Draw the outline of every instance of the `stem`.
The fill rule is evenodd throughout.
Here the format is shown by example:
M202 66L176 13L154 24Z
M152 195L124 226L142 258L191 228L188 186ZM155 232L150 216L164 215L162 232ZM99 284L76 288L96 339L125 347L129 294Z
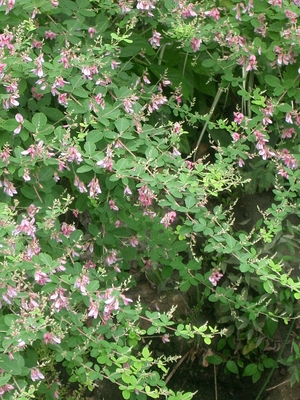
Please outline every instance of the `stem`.
M214 367L214 379L215 395L215 400L218 400L218 396L217 381L217 368L215 364Z
M219 101L221 95L224 89L225 88L219 87L216 96L209 112L208 117L202 130L197 142L194 153L193 157L194 161L196 161L195 159L199 145L201 144L202 139L207 127L208 123L210 120L212 116Z
M186 54L183 67L182 75L184 76L185 72L186 66L188 55L188 53L186 53Z
M162 60L163 56L166 46L166 44L164 44L161 48L159 53L158 64L159 65L163 64L162 63Z
M251 95L253 88L254 79L254 75L253 71L250 71L249 76L248 87L248 91ZM251 110L251 102L250 98L247 102L247 114L248 118L251 118L252 113Z

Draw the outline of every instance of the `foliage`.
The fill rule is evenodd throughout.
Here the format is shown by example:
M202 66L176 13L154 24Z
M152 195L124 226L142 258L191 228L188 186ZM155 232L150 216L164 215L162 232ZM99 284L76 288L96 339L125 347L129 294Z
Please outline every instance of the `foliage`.
M292 214L299 217L299 73L297 66L299 49L298 2L257 0L253 2L228 4L175 2L171 0L126 2L70 0L33 2L21 1L1 1L0 14L4 28L0 35L1 159L1 314L0 388L3 399L55 398L73 396L65 383L61 389L61 370L65 371L78 390L93 390L99 380L108 379L118 385L125 399L165 398L190 399L193 393L174 393L165 382L171 364L178 356L155 357L151 349L151 337L159 335L165 343L178 337L187 340L199 336L203 347L212 345L214 335L222 335L207 361L213 364L223 363L227 372L259 379L265 368L273 368L278 364L265 352L282 319L287 324L298 315L297 301L300 297L300 281L286 252L287 245L292 253L297 247L297 228L286 218ZM197 292L193 318L177 321L173 309L168 313L145 311L139 302L135 303L125 293L134 284L133 267L162 287L170 282L174 290ZM272 189L274 202L248 232L236 226L234 216L237 200L242 194ZM198 150L203 142L213 147L215 160L197 159ZM196 324L197 318L209 306L214 315L208 323ZM288 361L295 380L298 375L298 348L294 346L296 356ZM142 329L140 319L148 320L149 328Z

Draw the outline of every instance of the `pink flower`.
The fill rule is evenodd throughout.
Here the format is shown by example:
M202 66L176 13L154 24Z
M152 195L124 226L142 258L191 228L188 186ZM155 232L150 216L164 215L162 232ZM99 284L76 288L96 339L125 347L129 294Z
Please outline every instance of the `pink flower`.
M51 282L51 280L45 272L40 271L36 271L34 275L34 278L37 283L43 286L44 285L49 282Z
M246 67L246 71L257 70L257 64L256 57L255 55L251 55L249 58L249 61L247 66Z
M56 33L55 33L51 31L46 31L45 34L45 38L48 39L52 40L56 38Z
M188 160L185 160L185 163L188 170L192 170L194 166L194 163Z
M87 295L86 287L90 282L89 276L84 274L83 275L77 278L74 284L74 288L78 288L81 292L82 294Z
M271 5L275 6L279 6L281 9L282 5L282 0L270 0L267 2Z
M218 281L223 277L223 274L218 271L215 269L214 269L210 277L209 276L209 281L215 286L217 286Z
M290 10L285 10L285 14L288 19L289 19L291 23L296 23L297 21L297 17L298 17L297 13L293 12Z
M111 65L111 69L113 70L118 68L121 63L122 62L117 62L116 60L112 60Z
M66 106L68 105L68 102L67 93L60 93L58 96L58 100L59 104Z
M153 112L153 110L159 110L160 107L168 101L166 97L161 94L155 95L157 94L152 94L151 105L148 105L148 108L149 112Z
M161 219L160 223L164 224L165 228L168 228L171 224L172 223L173 223L176 217L176 213L175 211L171 211L171 212L165 214L165 216Z
M155 197L154 192L147 187L147 185L145 185L138 189L139 195L139 200L142 205L146 207L151 205Z
M96 32L96 29L94 27L90 27L88 30L88 31L90 38L94 38L93 37Z
M108 169L111 173L112 172L113 162L112 155L113 157L113 152L111 148L111 145L108 145L106 151L106 157L103 159L97 162L96 164L101 167L104 168Z
M244 116L241 112L233 112L234 116L234 122L238 124L239 126L242 123Z
M278 174L287 179L288 179L289 176L287 172L282 168L281 167L278 171Z
M50 343L51 344L60 344L61 342L61 340L52 333L50 332L48 332L44 334L44 342L46 345Z
M21 124L23 124L24 120L22 115L19 113L18 112L15 116L16 121Z
M182 9L182 18L185 19L189 17L196 17L197 15L198 14L194 11L193 7L195 6L191 3L189 3L186 7Z
M87 193L87 189L82 181L81 182L77 175L75 175L74 184L75 187L77 187L80 193Z
M181 155L180 151L176 148L174 146L172 154L175 158L176 157L181 156Z
M232 134L233 140L235 142L236 142L240 139L241 135L239 133L235 132Z
M105 260L105 263L109 266L110 266L116 263L117 261L122 260L121 258L117 258L117 250L113 249L111 251L107 253Z
M38 368L35 368L31 369L31 377L32 381L35 381L45 379L45 377Z
M26 342L23 340L22 339L18 339L18 343L17 346L19 349L23 349L26 348Z
M133 300L129 298L126 298L124 294L121 294L120 297L123 301L124 305L129 305L132 301L133 303Z
M208 16L212 18L216 21L218 21L220 18L220 13L218 9L216 8L213 9L208 12L206 12L204 13L209 15Z
M0 396L2 397L3 394L9 391L14 389L14 386L10 384L6 383L5 385L1 386L0 387Z
M150 79L149 81L147 74L146 76L146 72L143 76L143 80L145 84L151 84Z
M57 312L61 311L63 307L64 308L69 309L69 301L65 294L67 291L68 290L61 288L59 288L55 290L50 297L53 303L53 305Z
M158 48L160 46L160 42L161 38L162 38L160 33L154 30L153 33L152 37L149 40L149 41L151 45L154 49Z
M35 220L33 217L30 221L26 218L25 217L13 232L13 235L16 235L20 233L24 233L34 238L35 236L36 227L34 225Z
M6 293L3 293L2 296L3 300L7 303L12 305L11 300L12 299L18 296L18 294L17 290L13 287L9 285L7 285L7 289Z
M296 159L295 159L287 149L282 149L280 153L279 154L280 158L284 161L284 163L287 167L291 169L295 169L298 167L298 163Z
M98 178L93 178L89 184L86 186L90 188L89 194L91 198L93 198L97 196L97 195L102 193L99 182Z
M95 320L98 316L99 310L99 305L96 303L92 301L94 300L90 299L90 304L88 314L89 317L93 317Z
M12 10L15 4L15 0L7 0L6 5L6 10L5 14L6 14L10 13L8 12Z
M29 260L31 260L34 255L38 255L40 253L41 249L36 239L34 239L28 244L26 250L24 254L24 259Z
M81 153L78 151L76 147L69 147L66 153L61 153L62 155L67 157L67 161L70 162L74 162L75 160L77 164L79 164L83 161Z
M13 197L14 194L17 194L17 191L14 186L12 182L8 181L5 177L2 183L0 180L0 187L3 187L3 190L8 196Z
M93 76L96 74L98 74L98 67L94 65L90 66L82 67L83 78L86 79L92 80Z
M170 334L164 334L162 337L162 342L165 343L170 342L169 335Z
M238 165L241 169L245 164L245 161L240 157L238 160Z
M123 106L126 112L130 114L133 114L134 112L133 108L132 108L134 104L135 104L138 99L138 97L134 95L133 95L129 97L124 99L123 102Z
M110 199L112 200L109 200L109 205L110 209L114 211L118 211L119 209L116 205L114 200Z
M66 238L70 238L72 232L76 229L74 225L68 224L65 222L63 222L61 226L61 232Z
M202 41L201 39L197 39L195 36L191 42L191 46L194 52L197 52L200 48L200 44L201 46Z
M133 247L137 247L139 243L139 242L136 236L133 236L129 238L129 244Z
M132 191L130 190L129 186L126 186L124 190L124 195L132 195Z
M156 0L137 0L137 3L136 8L140 10L142 10L142 12L145 12L145 10L148 14L148 16L153 17L153 13L150 11L155 9L155 6Z

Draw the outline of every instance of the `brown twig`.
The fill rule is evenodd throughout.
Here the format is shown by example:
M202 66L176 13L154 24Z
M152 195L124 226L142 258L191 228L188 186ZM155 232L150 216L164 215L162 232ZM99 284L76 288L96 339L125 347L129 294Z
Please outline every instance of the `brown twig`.
M282 385L283 385L290 382L290 380L285 380L287 381L282 382L277 385L270 388L266 389L266 391L270 391L275 389Z

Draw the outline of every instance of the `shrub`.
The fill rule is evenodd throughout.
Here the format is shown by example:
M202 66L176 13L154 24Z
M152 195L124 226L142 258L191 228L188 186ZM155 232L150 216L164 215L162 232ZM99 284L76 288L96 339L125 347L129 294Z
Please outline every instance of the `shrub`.
M264 368L273 368L277 362L262 353L267 340L272 340L280 318L287 323L296 316L300 285L297 277L293 277L279 245L290 240L286 228L293 237L296 229L285 218L292 213L299 216L298 113L299 91L294 87L299 78L297 67L298 4L257 1L220 7L167 0L111 3L107 1L41 1L37 6L25 1L1 3L1 18L5 27L0 35L1 121L1 294L2 298L1 323L2 352L0 366L3 371L0 382L3 399L26 399L34 396L50 399L68 395L66 384L61 388L60 370L64 369L83 395L85 388L92 390L99 379L108 379L118 385L125 399L165 396L170 399L189 399L193 393L174 393L164 382L170 363L178 360L176 356L155 357L150 350L150 337L158 335L166 342L177 336L187 340L199 335L208 347L216 334L222 334L213 355L206 358L213 364L223 363L229 372L259 379ZM215 319L198 327L192 319L179 323L173 318L174 308L167 313L144 311L140 303L133 303L125 291L134 284L133 265L159 286L170 280L182 293L196 287L198 303L194 310L199 312L208 305L214 309ZM243 191L253 192L272 188L275 201L250 233L234 227L234 204ZM214 146L215 162L192 158L204 140ZM241 344L237 357L232 351L238 336ZM147 319L151 326L143 330L139 324L139 319ZM270 256L270 250L276 246L279 252ZM222 328L213 328L216 321Z

